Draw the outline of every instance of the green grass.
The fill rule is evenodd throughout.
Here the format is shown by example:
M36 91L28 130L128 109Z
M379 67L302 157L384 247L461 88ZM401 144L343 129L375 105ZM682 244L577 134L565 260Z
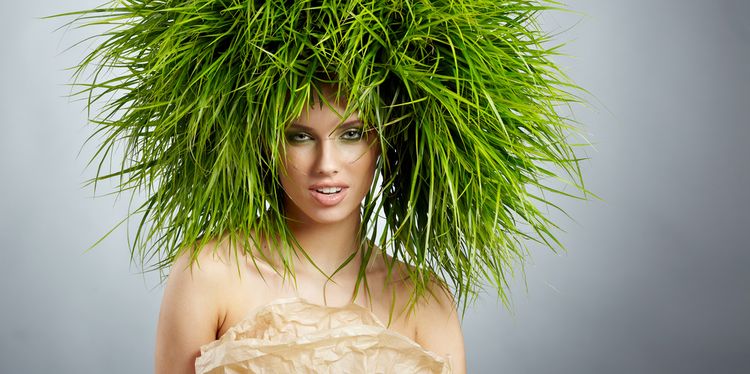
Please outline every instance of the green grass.
M528 255L526 241L563 248L552 232L558 227L545 216L539 206L555 206L548 198L529 192L533 189L584 199L591 194L584 187L578 157L568 139L578 129L557 110L579 101L578 94L584 91L569 81L552 60L560 48L535 22L540 12L564 10L560 3L544 1L357 0L289 1L192 0L178 1L121 0L97 8L58 15L72 19L70 25L110 28L95 38L97 44L75 69L76 95L85 96L95 130L97 175L91 183L115 179L118 193L145 194L145 203L132 209L129 217L138 221L131 243L133 257L146 269L167 269L184 250L196 255L205 241L228 233L232 239L249 247L247 233L278 234L286 273L293 274L291 259L294 241L284 221L278 177L284 126L297 116L322 83L334 82L348 99L349 110L359 109L367 125L377 129L384 152L378 166L379 177L363 207L362 238L369 238L396 259L411 265L409 274L416 286L415 299L423 295L433 274L447 282L460 304L472 299L487 281L506 304L509 276ZM583 196L550 187L549 180L565 180ZM122 158L113 160L115 147L123 147ZM378 227L376 217L382 217L386 227Z

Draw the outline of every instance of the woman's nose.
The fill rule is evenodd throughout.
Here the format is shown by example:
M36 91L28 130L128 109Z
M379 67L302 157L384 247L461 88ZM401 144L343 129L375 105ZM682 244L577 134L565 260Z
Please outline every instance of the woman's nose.
M335 141L332 139L325 139L319 142L317 147L315 168L316 173L322 175L334 175L338 173L340 166L340 156L338 148Z

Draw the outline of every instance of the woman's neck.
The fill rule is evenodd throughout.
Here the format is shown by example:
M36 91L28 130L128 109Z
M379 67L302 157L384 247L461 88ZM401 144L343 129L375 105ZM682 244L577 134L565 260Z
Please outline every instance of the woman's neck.
M350 218L331 224L324 224L292 219L287 220L288 227L301 247L315 264L314 265L300 252L295 261L295 272L302 271L309 274L321 272L314 267L316 266L328 275L332 275L353 253L357 252L356 256L341 270L336 274L340 276L352 272L358 272L361 261L361 257L358 250L361 243L358 234L360 226L360 219L359 214L353 214Z

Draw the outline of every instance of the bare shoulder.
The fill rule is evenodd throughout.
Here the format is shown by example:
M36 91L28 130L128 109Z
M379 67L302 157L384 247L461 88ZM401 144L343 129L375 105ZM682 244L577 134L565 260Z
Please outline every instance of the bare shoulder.
M228 276L227 270L237 269L234 252L227 241L218 239L213 239L205 243L198 251L193 251L187 250L178 257L172 266L170 273L170 281L173 277L176 279L194 282L219 282Z
M401 261L395 261L391 256L385 255L379 273L388 273L387 280L387 288L395 297L396 303L395 307L407 316L408 323L414 331L414 340L424 348L445 357L449 356L453 373L466 373L466 367L463 335L454 299L448 287L434 276L424 294L415 302L415 286L409 274L413 272L413 268Z
M416 327L415 341L428 350L450 359L453 373L465 373L466 369L464 342L460 321L454 299L449 289L442 281L433 277L423 295L413 304L413 313ZM414 285L410 280L404 279L404 289L414 296ZM401 272L408 270L407 265L400 264Z
M236 250L227 240L214 239L209 241L198 251L186 251L176 259L170 271L165 290L165 296L179 296L182 301L191 302L201 301L210 302L213 309L218 312L222 312L222 301L228 298L228 293L232 291L231 285L239 280L244 269L243 262L244 256L239 256Z
M155 364L157 373L194 373L194 360L200 353L200 347L216 339L226 316L227 301L231 300L233 285L239 279L236 252L225 240L213 240L208 242L196 252L188 250L178 257L172 266L164 291L157 329Z

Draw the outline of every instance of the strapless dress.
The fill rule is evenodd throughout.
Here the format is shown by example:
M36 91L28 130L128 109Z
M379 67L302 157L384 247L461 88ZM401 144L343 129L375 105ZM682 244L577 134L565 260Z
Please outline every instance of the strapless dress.
M195 361L196 374L242 373L451 373L450 362L448 358L429 351L410 339L385 327L370 310L355 304L342 307L331 307L314 304L297 297L278 300L257 309L229 330L219 339L201 347L201 354Z

